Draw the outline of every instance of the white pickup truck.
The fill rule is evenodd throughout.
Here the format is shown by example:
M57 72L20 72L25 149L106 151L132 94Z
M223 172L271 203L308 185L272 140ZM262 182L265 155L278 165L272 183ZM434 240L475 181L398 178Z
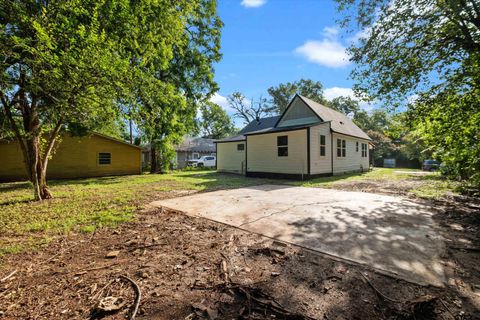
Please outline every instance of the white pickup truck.
M189 163L190 164L194 167L215 167L216 165L216 157L214 156L202 156L201 158L194 160L190 160Z

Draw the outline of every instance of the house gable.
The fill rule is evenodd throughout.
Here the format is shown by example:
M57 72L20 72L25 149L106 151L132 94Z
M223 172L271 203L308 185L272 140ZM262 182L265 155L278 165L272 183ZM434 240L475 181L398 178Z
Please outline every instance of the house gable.
M295 96L294 98L280 118L276 126L277 127L285 127L303 125L312 124L323 120L303 101L298 97L300 96Z

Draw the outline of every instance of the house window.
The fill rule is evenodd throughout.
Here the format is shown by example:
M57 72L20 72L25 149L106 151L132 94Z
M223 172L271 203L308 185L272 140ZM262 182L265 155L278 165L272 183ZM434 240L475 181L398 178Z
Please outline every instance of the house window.
M98 153L98 164L101 165L110 165L111 163L111 153Z
M288 156L288 136L278 136L277 139L277 145L278 153L277 153L279 157L284 157Z
M245 145L243 144L237 144L237 151L244 151L245 147Z
M357 140L356 145L356 152L360 151L359 150L359 143ZM363 143L362 145L362 153L363 151Z
M199 153L194 153L193 152L192 157L195 161L195 159L200 159L200 157Z
M320 135L320 156L325 156L326 154L326 139L325 135Z
M342 139L337 139L337 157L346 157L346 140Z
M367 157L368 151L368 145L366 143L362 143L362 157Z

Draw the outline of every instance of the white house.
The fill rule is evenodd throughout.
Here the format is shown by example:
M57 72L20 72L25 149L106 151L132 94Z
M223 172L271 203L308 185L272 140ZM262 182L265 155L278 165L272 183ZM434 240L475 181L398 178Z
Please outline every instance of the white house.
M366 171L369 167L369 149L370 137L357 126L346 115L297 94L292 100L282 115L273 117L259 119L251 122L236 136L216 141L217 171L239 173L254 177L271 177L305 179L320 176L325 176L358 171Z

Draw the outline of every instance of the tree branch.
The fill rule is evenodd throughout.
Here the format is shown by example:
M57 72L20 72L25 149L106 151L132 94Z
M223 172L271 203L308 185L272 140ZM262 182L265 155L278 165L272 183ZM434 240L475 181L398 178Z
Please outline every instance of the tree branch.
M52 150L56 140L56 138L60 131L63 125L63 120L61 117L60 119L57 123L53 131L51 132L47 146L42 158L43 170L47 167L48 157Z
M4 96L3 92L0 91L1 100L4 107L5 112L6 116L9 121L11 125L11 127L20 145L23 152L26 153L26 147L23 140L20 130L15 122L13 115L11 111L11 107L14 103L14 99L10 105Z

